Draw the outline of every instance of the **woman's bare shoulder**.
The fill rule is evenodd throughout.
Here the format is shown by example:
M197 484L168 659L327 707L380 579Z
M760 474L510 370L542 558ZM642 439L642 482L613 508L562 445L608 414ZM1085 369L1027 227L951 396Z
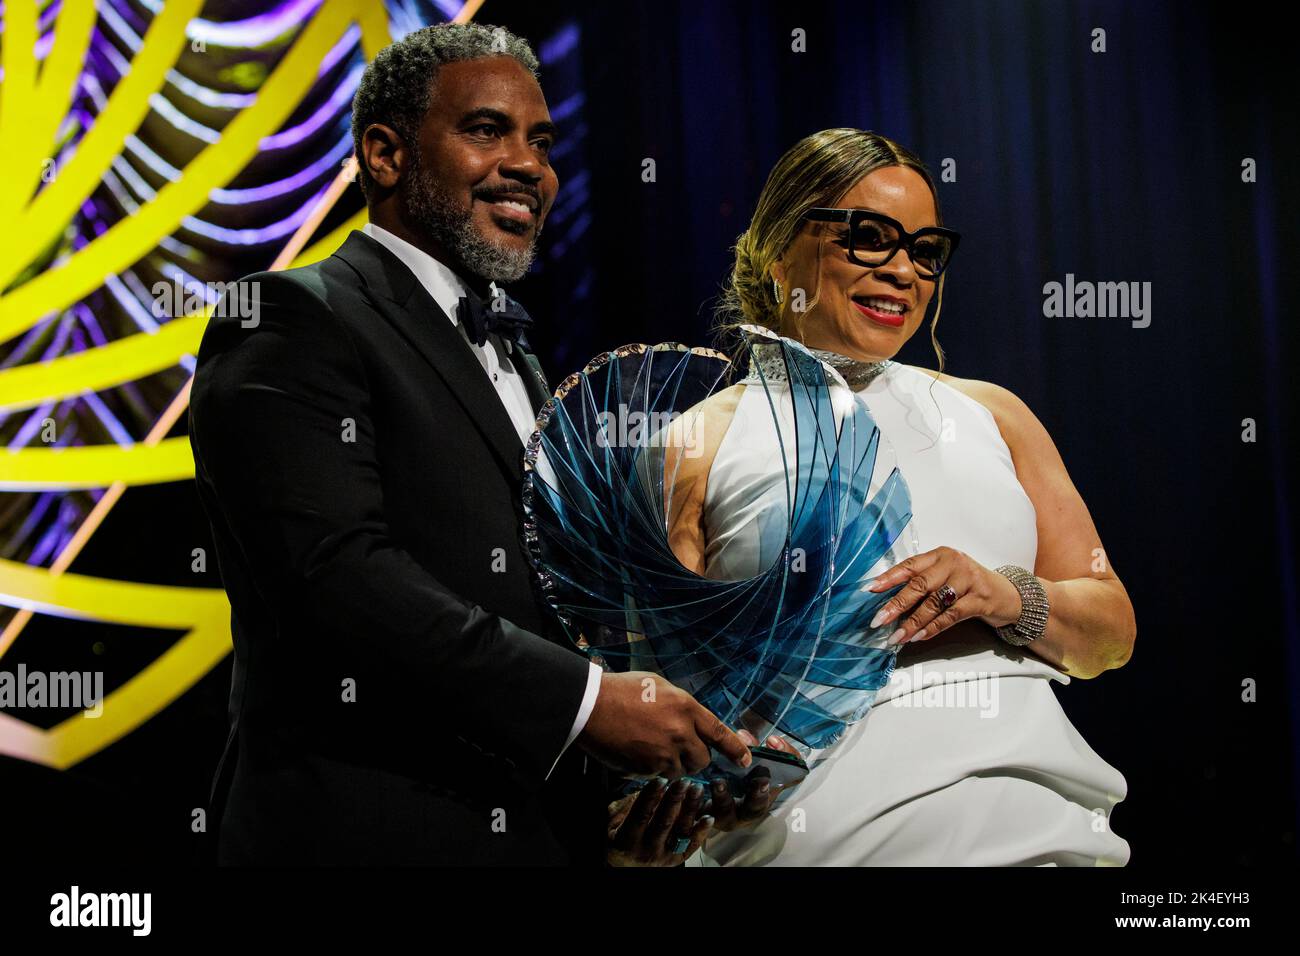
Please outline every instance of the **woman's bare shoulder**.
M918 368L921 372L946 384L979 403L991 413L1000 432L1014 455L1035 453L1058 458L1054 443L1045 426L1028 405L1011 390L998 384L981 380L960 378L928 369Z
M747 386L743 384L737 384L717 391L685 413L687 415L694 413L700 414L710 417L724 416L728 418L734 415L742 395Z
M680 466L687 471L707 473L735 414L746 386L742 384L720 390L684 412L674 420L669 430L672 441L670 447L687 449Z
M905 366L946 384L982 405L993 415L996 422L1004 431L1023 423L1024 416L1032 413L1021 399L1010 390L995 383L979 380L962 378L919 366Z

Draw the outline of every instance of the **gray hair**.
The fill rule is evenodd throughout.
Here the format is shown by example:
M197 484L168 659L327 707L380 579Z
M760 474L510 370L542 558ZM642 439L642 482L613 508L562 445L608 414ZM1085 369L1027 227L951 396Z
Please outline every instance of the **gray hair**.
M441 23L416 30L380 51L364 72L353 102L351 128L359 169L359 183L368 202L375 185L362 159L362 135L368 126L379 123L392 127L408 145L415 147L419 127L431 103L434 79L441 64L499 56L511 56L536 78L539 74L539 62L528 42L502 27L471 23L464 24Z

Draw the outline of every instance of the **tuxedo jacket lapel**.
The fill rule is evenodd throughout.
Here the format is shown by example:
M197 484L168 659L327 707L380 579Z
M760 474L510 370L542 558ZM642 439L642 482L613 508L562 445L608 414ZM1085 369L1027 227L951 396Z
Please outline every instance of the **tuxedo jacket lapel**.
M375 239L355 229L333 255L347 263L361 275L371 299L377 309L445 381L508 473L517 476L522 475L522 446L508 413L465 339L406 265ZM524 379L530 390L538 385L530 368Z

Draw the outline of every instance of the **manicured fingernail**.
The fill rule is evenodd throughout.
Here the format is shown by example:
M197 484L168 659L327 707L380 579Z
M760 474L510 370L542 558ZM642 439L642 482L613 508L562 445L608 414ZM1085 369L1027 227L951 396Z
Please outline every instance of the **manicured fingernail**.
M869 627L875 628L881 625L885 620L889 613L889 609L885 607L881 607L873 617L870 622Z
M780 738L774 735L767 738L767 744L772 747L776 748L780 747L782 742Z
M770 780L765 780L757 787L757 792L761 795L767 793L770 788Z
M890 635L887 642L891 646L900 642L903 634L905 633L906 628L899 628Z
M714 781L713 785L715 792L721 795L725 795L727 791L727 785L725 781L720 779Z
M922 628L910 639L909 643L917 641L922 639L926 633L926 628Z
M865 588L870 591L874 591L878 588L881 575L869 581Z
M703 823L710 828L714 825L715 819L712 815L706 815L699 818L699 822Z

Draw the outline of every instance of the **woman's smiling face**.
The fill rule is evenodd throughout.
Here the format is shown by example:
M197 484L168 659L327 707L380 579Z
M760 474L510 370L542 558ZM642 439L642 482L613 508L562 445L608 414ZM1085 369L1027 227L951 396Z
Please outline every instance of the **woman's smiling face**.
M848 223L805 222L792 244L771 269L783 289L782 333L800 338L807 347L829 350L863 361L879 361L893 357L921 325L937 283L919 275L905 249L900 249L886 264L876 267L862 266L848 260ZM840 198L835 207L870 210L895 219L909 232L937 224L935 202L923 176L908 167L888 166L869 173ZM808 310L801 314L795 311L801 290Z

